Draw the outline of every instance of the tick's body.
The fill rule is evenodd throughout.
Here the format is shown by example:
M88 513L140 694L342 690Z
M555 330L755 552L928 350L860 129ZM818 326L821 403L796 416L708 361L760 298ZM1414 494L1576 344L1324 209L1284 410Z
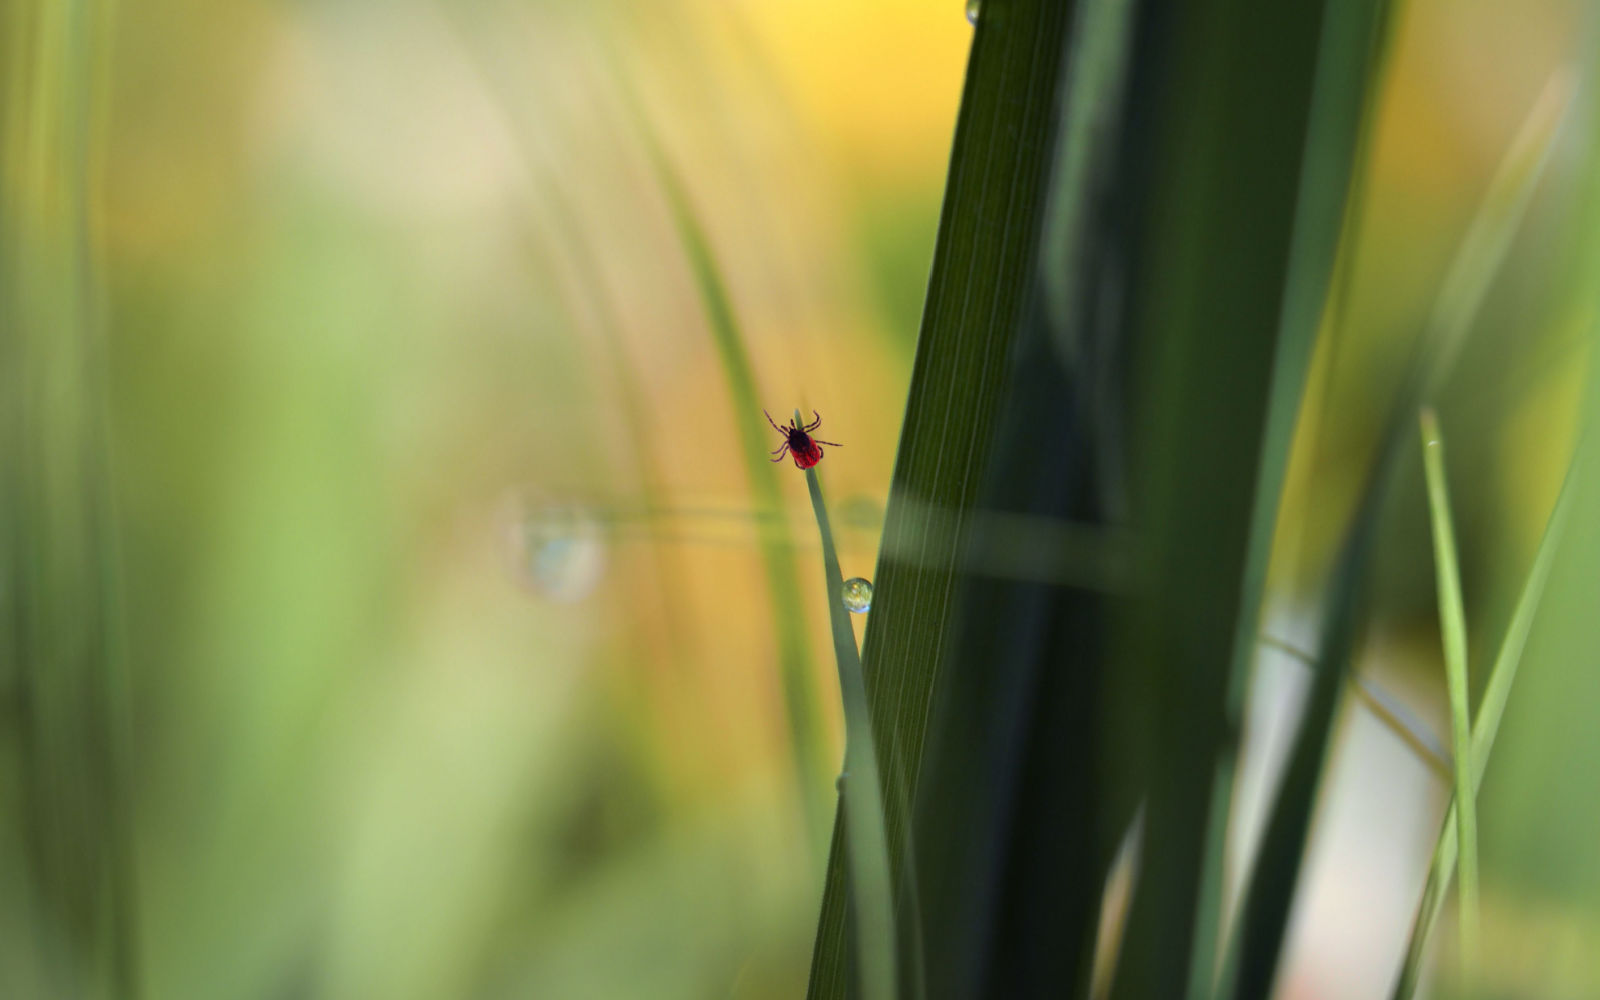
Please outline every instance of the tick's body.
M797 468L809 469L820 461L824 453L819 445L826 444L837 448L841 445L812 438L809 433L821 425L820 416L814 411L814 421L801 427L794 418L788 425L780 426L766 413L768 421L784 438L784 444L774 451L773 463L781 461L786 453L792 455Z

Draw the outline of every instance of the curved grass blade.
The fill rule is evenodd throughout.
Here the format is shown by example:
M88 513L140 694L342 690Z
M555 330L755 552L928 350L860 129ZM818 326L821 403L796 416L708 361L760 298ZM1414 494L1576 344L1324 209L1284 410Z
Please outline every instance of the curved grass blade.
M1570 470L1548 522L1489 675L1471 737L1471 777L1474 790L1480 786L1534 620L1537 613L1570 510L1573 478ZM1433 928L1442 912L1459 856L1457 805L1452 799L1430 862L1428 876L1397 981L1391 1000L1409 1000L1414 995Z
M1464 972L1478 953L1478 887L1475 782L1471 741L1466 627L1456 546L1444 468L1443 443L1434 411L1423 409L1420 422L1429 511L1433 537L1440 619L1449 699L1454 760L1455 818L1460 851L1459 946Z
M748 479L758 510L782 510L777 470L764 457L768 449L765 426L756 415L762 412L755 388L755 376L721 271L704 231L680 181L638 111L634 110L701 298L732 401ZM826 822L819 803L819 790L825 788L818 693L810 675L812 655L797 608L802 607L796 557L785 528L776 526L759 534L760 553L772 600L780 657L781 676L802 802L807 810L807 832L820 834Z
M867 1000L895 1000L899 995L897 985L895 912L881 780L864 677L852 625L843 602L841 571L816 469L807 468L805 474L821 540L829 617L844 709L846 738L841 794L847 881L857 936L857 956L862 996ZM797 425L804 422L796 411Z

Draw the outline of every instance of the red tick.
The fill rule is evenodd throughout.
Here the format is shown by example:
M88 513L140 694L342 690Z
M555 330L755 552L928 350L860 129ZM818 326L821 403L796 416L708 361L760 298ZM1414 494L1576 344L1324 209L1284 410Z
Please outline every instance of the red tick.
M781 462L786 452L791 454L797 467L801 469L808 469L817 464L823 456L821 444L837 447L841 445L812 438L809 433L819 427L821 422L820 415L813 411L814 421L801 427L792 417L788 425L780 426L766 413L768 421L784 438L784 444L774 451L773 462Z

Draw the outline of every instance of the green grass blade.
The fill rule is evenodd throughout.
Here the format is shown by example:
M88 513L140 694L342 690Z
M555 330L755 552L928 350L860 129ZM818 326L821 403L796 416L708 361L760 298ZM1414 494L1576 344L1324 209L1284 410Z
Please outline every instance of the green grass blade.
M1466 627L1455 539L1444 466L1444 446L1433 410L1423 409L1420 424L1429 509L1433 536L1440 619L1449 697L1453 751L1456 764L1454 781L1457 836L1460 848L1459 945L1464 969L1476 958L1478 946L1478 879L1475 787L1470 718Z
M489 92L516 125L508 130L535 193L549 193L538 201L536 209L519 218L535 270L565 272L577 289L565 299L574 328L587 328L598 334L611 368L615 402L630 442L638 488L645 498L667 495L658 446L652 438L644 384L625 344L623 320L605 281L601 257L575 207L579 202L552 167L549 143L539 142L541 123L524 123L517 90L505 72L505 59L496 57L496 48L487 43L487 29L475 26L461 6L441 3L437 6L445 24L454 30ZM684 573L671 545L658 545L651 553L666 650L674 668L686 663L689 644L683 628L688 616L679 592Z
M681 182L640 116L636 115L698 290L732 401L746 473L757 510L783 510L777 470L765 457L770 446L756 387L755 376L725 283L711 246ZM808 832L821 830L825 821L819 813L819 795L826 786L818 694L810 674L812 655L797 608L802 607L797 560L785 527L774 525L759 532L759 549L771 599L780 657L781 676L802 802L808 810Z
M1036 263L1055 128L1055 98L1072 5L1055 0L1012 0L985 8L976 29L951 157L948 180L874 582L874 606L861 651L872 710L872 728L885 787L893 792L886 804L886 836L897 881L907 877L903 846L909 842L907 805L914 800L935 676L953 624L962 546L981 487L1013 348L1036 280ZM838 826L818 925L808 996L814 1000L831 1000L849 995L842 837Z
M1253 503L1226 694L1225 714L1230 735L1216 766L1187 994L1193 998L1207 997L1213 988L1223 905L1224 863L1237 760L1231 748L1237 745L1255 649L1280 500L1317 335L1332 292L1337 293L1351 260L1338 254L1341 237L1354 233L1359 222L1377 104L1386 81L1391 34L1391 5L1388 1L1331 3L1324 12L1290 261Z
M117 523L111 467L103 231L101 211L110 22L105 6L23 0L0 11L0 566L0 765L6 805L0 812L0 865L6 870L5 933L0 940L0 981L8 995L138 997L140 991L128 720L129 694L122 637Z
M1146 65L1135 70L1134 103L1147 102L1149 144L1138 160L1156 165L1144 203L1143 265L1130 288L1132 341L1148 354L1135 451L1136 521L1152 556L1140 575L1151 592L1124 640L1131 663L1119 695L1140 742L1152 746L1147 778L1130 762L1126 781L1148 784L1144 849L1112 994L1116 1000L1206 995L1213 981L1221 906L1223 849L1230 806L1244 678L1258 628L1262 588L1292 430L1334 262L1372 80L1373 36L1387 6L1382 3L1266 5L1190 3L1145 8Z
M1322 636L1314 663L1314 674L1301 721L1250 876L1232 934L1217 992L1219 996L1263 1000L1271 993L1313 809L1340 700L1339 695L1352 658L1359 631L1361 585L1371 558L1377 532L1377 509L1389 477L1379 470L1348 536L1330 584Z
M1489 675L1472 730L1471 748L1473 790L1481 785L1487 765L1532 626L1537 613L1569 513L1573 491L1571 472L1553 509ZM1409 1000L1415 994L1431 932L1443 910L1450 883L1457 865L1459 850L1456 802L1452 799L1431 859L1428 876L1391 1000Z
M1449 374L1550 160L1557 129L1573 92L1569 78L1558 74L1545 89L1497 170L1448 271L1389 414L1368 482L1348 531L1326 596L1323 632L1316 654L1317 672L1298 733L1243 898L1221 978L1219 996L1256 999L1270 995L1300 867L1343 677L1347 674L1359 623L1359 589L1375 543L1378 509L1398 469L1415 415L1429 395Z
M841 788L849 891L857 936L857 956L862 996L869 1000L895 1000L899 995L897 987L895 909L884 817L884 800L864 676L853 630L842 596L843 580L817 472L813 467L804 471L820 534L830 623L846 723L846 743Z

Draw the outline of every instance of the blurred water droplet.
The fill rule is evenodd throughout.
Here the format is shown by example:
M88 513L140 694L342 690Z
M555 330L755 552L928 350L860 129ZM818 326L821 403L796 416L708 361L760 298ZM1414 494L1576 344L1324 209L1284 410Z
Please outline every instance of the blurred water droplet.
M841 771L837 777L835 783L836 791L840 794L844 794L845 783L848 776L848 771Z
M567 603L579 601L592 592L604 573L605 549L602 527L593 514L584 507L576 503L544 502L516 494L508 502L504 530L512 573L522 585L552 601Z
M978 21L981 9L981 0L966 0L965 9L967 18L970 24L976 25Z
M873 586L869 580L857 577L845 581L843 585L843 604L848 611L858 614L864 613L870 610L873 593Z

